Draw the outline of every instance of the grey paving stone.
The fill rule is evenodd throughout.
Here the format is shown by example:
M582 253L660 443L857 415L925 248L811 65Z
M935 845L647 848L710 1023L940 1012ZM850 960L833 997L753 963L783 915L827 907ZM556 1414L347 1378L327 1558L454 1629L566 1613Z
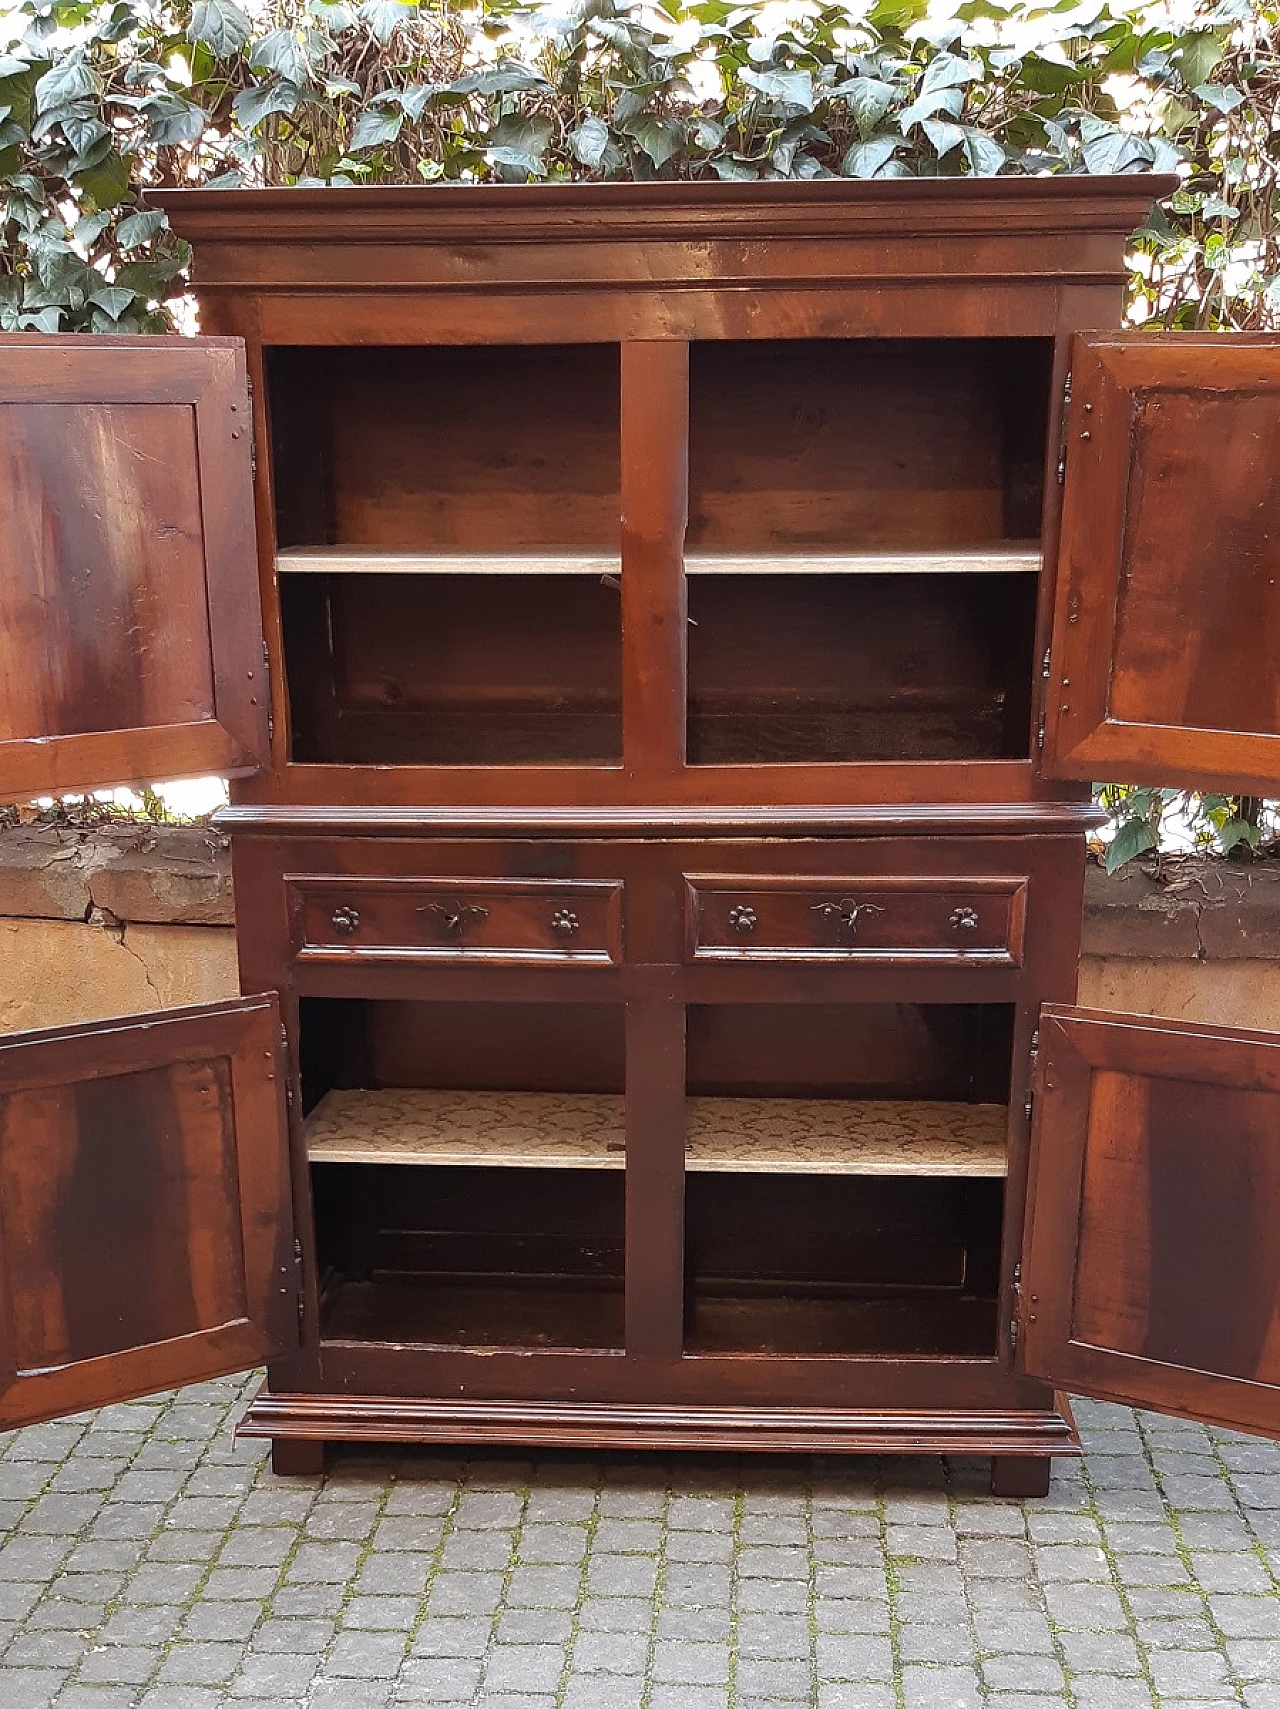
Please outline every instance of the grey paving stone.
M1043 1655L1005 1655L989 1657L982 1665L984 1683L991 1691L1035 1692L1062 1692L1067 1685L1061 1664L1054 1659Z
M878 1636L820 1634L816 1644L817 1673L821 1680L863 1680L875 1682L892 1682L894 1670L893 1656L889 1640Z
M976 1673L970 1669L950 1666L928 1667L912 1664L902 1669L902 1696L906 1709L983 1709L982 1695Z
M586 1676L569 1675L559 1709L641 1709L644 1698L645 1682L641 1677L623 1678L593 1674Z
M640 1680L644 1672L648 1643L647 1635L638 1633L596 1632L586 1631L579 1633L572 1652L571 1665L575 1673L631 1674Z
M726 1688L729 1680L730 1652L728 1645L714 1643L659 1640L654 1647L652 1670L654 1681L664 1685L697 1686Z
M470 1703L475 1693L482 1675L480 1658L449 1655L423 1659L411 1658L401 1671L397 1687L397 1701L411 1703Z

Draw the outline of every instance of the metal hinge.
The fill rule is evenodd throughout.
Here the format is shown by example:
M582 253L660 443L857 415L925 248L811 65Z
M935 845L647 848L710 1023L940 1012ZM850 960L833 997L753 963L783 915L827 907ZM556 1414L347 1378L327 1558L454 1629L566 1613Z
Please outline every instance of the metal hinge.
M1035 1081L1038 1061L1039 1041L1039 1034L1038 1029L1033 1032L1030 1045L1027 1091L1024 1103L1024 1111L1026 1118L1030 1120L1033 1110L1035 1091Z
M1012 1290L1014 1308L1009 1321L1009 1339L1011 1353L1016 1353L1021 1333L1021 1263L1019 1262L1014 1266Z
M274 733L273 699L271 691L270 654L265 638L262 641L263 677L263 690L265 698L268 741L273 741Z
M296 1290L296 1305L299 1340L304 1339L305 1317L305 1301L303 1251L300 1240L296 1237L293 1241Z
M246 378L249 407L249 423L251 471L256 481L258 465L257 461L256 414L253 383L252 378Z
M1057 482L1060 487L1064 484L1068 423L1068 418L1072 394L1072 374L1068 371L1064 383L1061 411L1059 447L1057 466Z
M292 1077L290 1063L287 1027L282 1020L280 1027L280 1037L281 1067L284 1079L286 1101L288 1108L292 1110L294 1101Z
M1039 700L1040 708L1037 732L1037 746L1041 751L1044 747L1046 736L1048 685L1051 674L1051 647L1047 647L1043 656L1041 674L1041 688Z

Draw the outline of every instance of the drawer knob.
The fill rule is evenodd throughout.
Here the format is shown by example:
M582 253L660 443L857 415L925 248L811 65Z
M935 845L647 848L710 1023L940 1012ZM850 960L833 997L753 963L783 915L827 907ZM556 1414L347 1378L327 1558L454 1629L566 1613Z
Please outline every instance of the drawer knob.
M551 918L551 929L562 937L570 937L578 931L580 926L579 917L571 910L563 908L555 910Z
M964 931L972 931L977 929L979 922L977 912L970 907L959 907L954 910L949 917L949 923L953 929Z
M433 903L417 911L438 916L444 931L451 935L462 935L470 920L482 920L488 917L488 909L478 905L467 905L455 900L448 900L442 903Z
M360 924L360 914L355 908L348 906L341 906L335 910L331 916L331 925L336 932L342 935L349 935L355 932Z
M744 934L754 931L758 923L757 913L750 906L736 905L729 910L728 921L731 928L736 932Z
M813 905L812 910L826 917L836 917L838 928L852 936L856 935L859 920L864 916L883 914L886 910L880 905L869 903L860 903L852 898L845 898L838 902L827 902Z

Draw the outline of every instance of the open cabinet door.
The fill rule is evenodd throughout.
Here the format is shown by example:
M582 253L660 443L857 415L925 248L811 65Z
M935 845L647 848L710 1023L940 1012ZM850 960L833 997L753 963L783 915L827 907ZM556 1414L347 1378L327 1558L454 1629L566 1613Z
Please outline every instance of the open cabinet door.
M0 1427L8 1428L248 1368L296 1345L298 1324L279 1007L275 994L61 1029L0 1037Z
M1280 1438L1280 1036L1052 1006L1042 1010L1036 1077L1030 1188L1021 1277L1021 1362L1027 1372L1067 1390Z
M1070 357L1071 387L1063 424L1063 488L1052 639L1047 677L1042 768L1046 777L1188 787L1214 792L1271 795L1280 779L1280 337L1133 332L1076 335Z
M0 802L183 775L240 774L260 768L267 756L267 712L254 524L251 421L243 345L236 339L60 337L0 335Z

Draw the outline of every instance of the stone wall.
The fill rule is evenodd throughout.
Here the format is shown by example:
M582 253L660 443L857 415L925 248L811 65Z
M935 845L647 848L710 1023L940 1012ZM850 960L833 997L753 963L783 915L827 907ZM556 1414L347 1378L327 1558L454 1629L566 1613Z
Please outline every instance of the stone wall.
M91 830L24 826L0 830L0 1032L62 1024L231 996L238 990L227 840L209 829L126 825ZM1249 865L1185 860L1168 867L1164 883L1135 868L1110 878L1095 867L1088 872L1079 1001L1092 1006L1280 1031L1280 862Z

